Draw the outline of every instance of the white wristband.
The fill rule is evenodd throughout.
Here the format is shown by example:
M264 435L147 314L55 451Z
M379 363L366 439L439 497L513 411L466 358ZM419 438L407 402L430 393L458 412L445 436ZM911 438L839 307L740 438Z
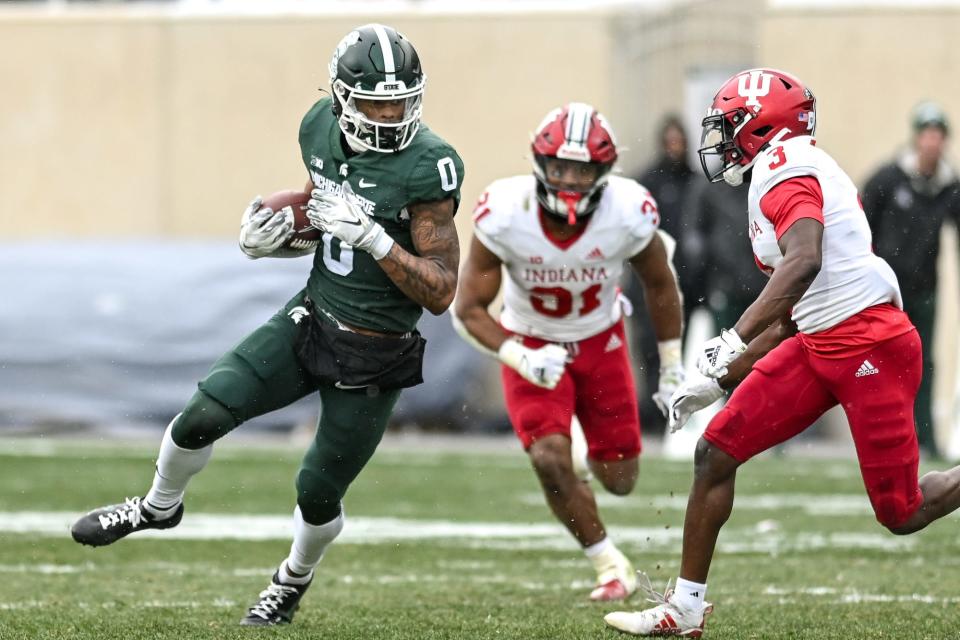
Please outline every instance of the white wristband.
M374 259L379 261L387 255L395 243L394 239L384 230L382 226L376 224L376 228L373 232L375 236L371 245L368 251Z
M497 355L500 361L513 369L518 370L525 355L527 350L519 341L511 338L506 340L499 349Z
M658 341L658 349L661 369L676 367L682 365L682 342L680 338Z

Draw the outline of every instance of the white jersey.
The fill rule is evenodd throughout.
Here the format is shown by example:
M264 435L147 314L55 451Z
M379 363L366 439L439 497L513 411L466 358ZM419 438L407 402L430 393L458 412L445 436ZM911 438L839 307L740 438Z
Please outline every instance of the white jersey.
M558 342L579 341L606 330L620 319L619 285L624 263L644 249L656 233L659 221L656 204L648 191L633 180L611 176L598 205L581 235L564 246L548 238L541 221L535 179L531 174L499 180L491 184L480 199L474 214L476 237L503 262L507 274L500 322L508 331Z
M802 333L811 334L826 330L872 306L891 302L902 309L902 301L896 277L887 263L872 252L872 236L855 186L848 176L827 153L815 147L813 137L803 136L789 139L763 152L754 165L748 200L750 237L756 262L769 273L784 259L778 245L773 222L764 215L760 208L761 199L776 185L791 178L813 175L818 181L822 192L824 225L821 270L792 310L792 318Z

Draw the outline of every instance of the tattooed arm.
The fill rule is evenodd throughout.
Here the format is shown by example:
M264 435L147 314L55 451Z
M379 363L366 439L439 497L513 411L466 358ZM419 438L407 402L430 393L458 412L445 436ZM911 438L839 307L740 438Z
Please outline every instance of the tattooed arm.
M388 254L378 262L381 268L403 293L435 315L439 315L449 307L455 294L459 261L459 244L453 218L454 210L454 200L450 198L444 200L412 204L408 208L411 215L411 237L419 256L409 253L395 242Z

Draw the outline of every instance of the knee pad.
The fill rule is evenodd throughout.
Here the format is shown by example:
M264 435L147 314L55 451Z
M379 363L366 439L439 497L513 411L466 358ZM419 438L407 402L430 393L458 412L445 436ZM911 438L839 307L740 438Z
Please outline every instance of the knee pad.
M179 418L173 426L171 436L176 445L186 449L199 449L209 445L236 427L238 422L227 408L208 395L201 391L197 391L187 404Z
M304 520L308 523L326 523L336 518L341 512L341 500L347 487L341 487L330 474L323 471L302 467L297 476L296 484L297 490L297 502Z

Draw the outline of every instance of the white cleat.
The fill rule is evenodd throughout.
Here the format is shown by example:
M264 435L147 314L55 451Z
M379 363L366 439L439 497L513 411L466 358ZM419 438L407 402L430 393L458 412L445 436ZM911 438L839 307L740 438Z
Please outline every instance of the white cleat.
M689 638L700 638L703 633L706 615L712 612L712 605L705 603L703 609L698 612L684 608L672 602L672 592L668 590L663 596L650 590L654 602L660 601L659 605L649 609L634 612L618 611L607 614L603 619L608 625L620 631L634 635L652 637L674 636Z

